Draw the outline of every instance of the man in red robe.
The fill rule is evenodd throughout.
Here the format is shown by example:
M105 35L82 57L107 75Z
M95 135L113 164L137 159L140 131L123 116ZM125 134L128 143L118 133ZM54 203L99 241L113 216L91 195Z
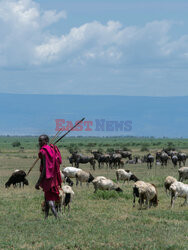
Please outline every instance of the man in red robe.
M59 188L61 187L61 183L62 181L60 173L61 155L57 147L53 145L48 145L49 141L49 137L46 135L41 135L39 138L39 147L40 145L39 157L41 160L40 171L41 173L37 183L36 182L35 188L39 190L39 186L43 189L45 198L45 218L47 218L49 213L49 208L51 208L51 210L55 217L57 218L57 211L56 211L54 202L59 200Z

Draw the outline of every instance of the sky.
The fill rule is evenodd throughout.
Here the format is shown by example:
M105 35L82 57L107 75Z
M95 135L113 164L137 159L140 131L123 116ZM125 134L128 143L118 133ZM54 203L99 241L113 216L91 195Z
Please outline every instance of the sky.
M188 96L188 73L187 69L188 63L188 19L187 14L188 2L179 0L147 1L133 0L34 0L0 0L0 93L33 94L113 95L136 96Z

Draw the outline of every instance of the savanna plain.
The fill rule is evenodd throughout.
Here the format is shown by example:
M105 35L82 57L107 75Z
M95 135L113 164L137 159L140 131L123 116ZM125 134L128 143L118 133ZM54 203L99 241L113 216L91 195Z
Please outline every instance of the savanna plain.
M46 220L41 210L41 203L44 199L42 190L38 191L34 187L39 175L39 164L36 165L28 177L29 185L20 189L11 187L5 190L5 183L16 168L27 172L30 167L37 156L38 151L37 144L37 137L0 137L0 249L111 249L188 249L188 206L180 207L184 200L180 198L176 199L174 208L170 210L170 196L167 196L164 190L164 179L169 175L178 178L178 167L174 168L170 161L167 167L158 166L154 164L151 170L147 169L146 163L136 164L126 164L124 168L130 170L141 180L153 183L157 186L159 202L158 207L148 209L138 210L138 202L133 209L133 199L132 190L133 182L123 184L121 180L119 185L123 189L123 193L118 193L114 191L98 191L94 194L94 189L92 183L88 187L84 184L76 187L74 179L73 189L75 194L71 204L71 209L69 214L67 210L57 221L52 215ZM166 147L173 147L182 152L188 153L188 140L184 139L172 139L164 138L160 139L150 138L83 138L67 137L58 145L60 149L63 159L63 163L61 167L66 166L70 166L68 159L71 151L77 150L82 153L87 155L91 155L91 150L99 149L104 152L109 152L115 149L130 149L133 155L142 156L150 152L154 155L156 151ZM116 182L115 169L110 169L105 166L99 169L96 163L96 171L91 169L89 164L84 164L79 166L86 171L90 171L94 177L101 175L108 177Z

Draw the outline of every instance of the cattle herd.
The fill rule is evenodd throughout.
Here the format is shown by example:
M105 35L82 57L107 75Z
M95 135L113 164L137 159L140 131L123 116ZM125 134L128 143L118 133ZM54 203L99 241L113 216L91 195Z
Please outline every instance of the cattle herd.
M157 165L167 166L168 162L171 160L175 168L179 163L179 167L184 166L185 166L187 155L184 153L171 150L163 150L156 152L155 156L150 153L141 157L142 156L132 156L132 153L128 151L120 150L116 150L116 151L112 153L104 154L99 151L92 151L93 156L86 156L79 153L77 151L72 153L73 154L69 157L68 157L70 164L71 164L78 168L80 163L83 164L90 163L91 167L95 170L96 162L98 162L98 168L101 168L104 164L108 167L113 168L122 167L126 164L130 164L147 163L148 168L152 168L153 163L156 162L156 166ZM127 159L125 158L129 159L126 161L122 159Z
M124 167L129 164L133 164L146 163L147 168L151 169L154 164L166 167L170 160L175 168L179 164L178 174L179 172L179 181L170 175L164 180L164 185L167 195L170 191L171 199L171 207L174 207L174 202L177 197L181 197L185 199L183 205L188 204L188 184L183 183L184 180L188 179L188 167L185 167L186 159L187 157L185 153L169 150L171 151L164 150L156 152L156 155L149 153L143 156L133 156L131 152L122 150L116 150L115 152L108 154L103 154L98 151L93 151L91 152L93 156L86 156L74 151L68 159L72 166L64 167L61 172L63 183L67 181L67 185L61 185L64 191L61 195L61 201L58 205L61 212L61 205L68 206L70 205L71 198L74 194L72 187L74 183L73 180L76 179L76 186L80 183L81 186L84 181L88 185L92 182L94 189L94 194L98 190L114 190L118 192L123 192L119 185L119 181L127 182L132 181L134 182L133 187L133 208L135 205L136 196L138 198L139 208L140 210L144 204L147 208L158 205L158 195L156 186L152 183L148 183L140 179L133 173L129 170L125 170ZM104 176L94 176L89 172L84 171L80 168L80 164L90 163L91 168L95 170L97 162L99 170L104 167L114 169L114 175L116 178L117 182L114 181ZM15 170L10 177L5 186L7 189L12 184L15 188L17 184L25 186L29 184L26 178L26 173L22 170Z

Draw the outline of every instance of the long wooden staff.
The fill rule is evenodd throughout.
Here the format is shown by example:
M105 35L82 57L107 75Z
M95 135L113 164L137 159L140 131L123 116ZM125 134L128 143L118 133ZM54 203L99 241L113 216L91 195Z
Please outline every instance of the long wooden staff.
M57 139L57 138L60 133L61 131L62 133L62 129L59 130L53 138L52 141L55 141L53 140L58 139L54 142L54 146L56 144L63 138L71 131L82 122L85 118L83 118L78 122L68 131L62 136L61 137ZM27 175L28 176L31 171L36 164L40 158L38 157L33 163L28 172Z

